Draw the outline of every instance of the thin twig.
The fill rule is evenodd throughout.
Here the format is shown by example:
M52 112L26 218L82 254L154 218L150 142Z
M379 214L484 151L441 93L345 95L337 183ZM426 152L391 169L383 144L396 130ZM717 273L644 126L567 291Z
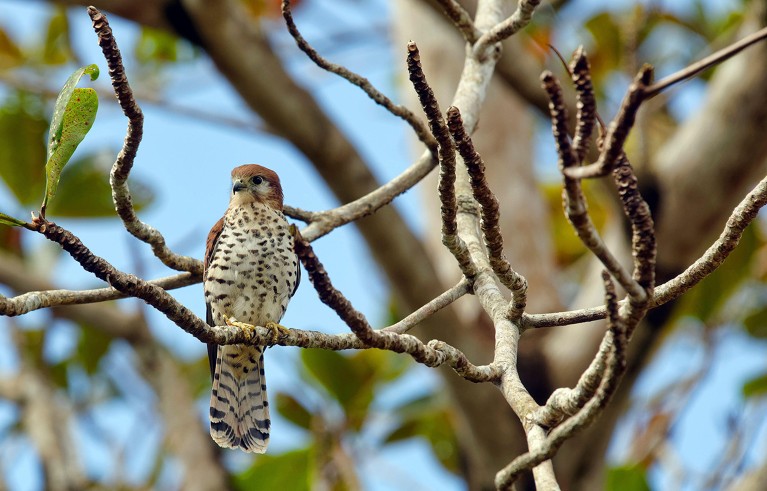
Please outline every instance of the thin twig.
M701 60L649 86L645 90L645 99L649 99L654 97L675 84L693 77L703 71L728 59L750 46L767 38L767 26L747 36L741 40L708 56Z
M186 271L201 276L203 267L200 261L190 257L173 253L167 246L164 238L158 230L140 221L137 216L133 207L132 198L127 181L134 162L143 133L143 114L135 99L124 69L121 55L106 17L93 6L87 8L102 51L107 63L115 94L121 107L129 122L125 140L112 168L110 179L113 200L118 214L123 222L126 229L134 236L150 245L154 254L167 266L178 271Z
M63 289L28 292L11 298L7 298L0 295L0 315L11 316L22 315L39 309L69 305L77 305L95 303L124 298L128 297L114 288L100 288L87 290L69 290ZM166 290L170 290L195 284L200 282L201 278L190 273L181 273L171 276L149 281L147 282Z
M479 203L482 217L481 225L491 267L503 285L511 291L512 299L509 315L512 320L516 320L520 318L526 306L527 294L527 281L523 276L514 271L509 261L505 258L503 237L500 228L500 214L498 200L490 189L485 176L485 166L480 155L476 151L472 141L464 127L459 109L452 105L447 111L448 127L468 172L474 199Z
M511 16L496 25L491 29L480 37L474 45L473 50L475 56L481 56L489 47L506 39L515 34L530 23L535 10L540 3L540 0L519 0L517 7Z
M639 108L645 99L645 90L651 81L653 74L653 67L645 64L640 70L630 87L617 116L610 124L605 139L606 143L603 147L597 162L584 167L572 167L565 169L566 176L575 179L595 178L605 176L615 168L624 153L624 145L629 132L633 125Z
M469 14L460 3L455 0L436 0L445 15L455 26L463 36L467 43L472 45L480 38L482 33L475 26Z
M582 46L577 49L570 68L572 81L575 87L577 100L576 105L577 109L575 134L572 145L578 164L583 163L589 148L589 144L596 121L596 105L588 60Z
M422 321L455 301L459 298L471 292L471 284L468 279L462 278L458 283L428 303L424 305L403 319L392 325L381 330L385 331L389 331L401 334L405 333L417 325Z
M298 47L320 68L340 76L361 89L376 103L384 107L392 114L406 121L411 127L420 141L424 143L431 152L436 155L437 149L437 143L422 121L416 117L414 113L404 106L396 104L372 85L369 80L340 65L330 62L317 53L303 37L299 31L293 19L289 0L282 0L282 14L289 32L294 39Z
M309 243L297 233L294 237L295 249L321 301L331 308L362 342L365 347L372 347L402 353L407 353L418 362L431 367L447 364L468 380L476 382L495 381L501 376L499 371L495 366L479 367L471 364L459 350L443 342L435 341L424 344L416 337L406 334L400 334L390 331L374 330L361 312L357 311L343 294L333 286L324 267L315 254Z
M582 190L580 180L569 177L567 171L576 167L578 158L569 140L566 109L563 101L562 90L556 78L548 71L542 75L542 84L550 99L550 109L552 124L552 132L555 139L559 160L559 166L564 179L563 201L565 213L581 241L602 263L621 285L632 297L643 298L646 294L645 289L631 277L628 272L607 247L598 232L588 212L587 202Z
M407 62L409 77L426 116L430 130L438 143L438 157L440 165L439 184L438 189L441 206L442 242L456 259L464 275L469 278L473 278L476 274L476 267L471 261L466 245L458 235L456 222L457 206L455 191L456 167L455 147L435 96L425 77L420 62L420 55L416 44L411 41L407 47L408 51Z

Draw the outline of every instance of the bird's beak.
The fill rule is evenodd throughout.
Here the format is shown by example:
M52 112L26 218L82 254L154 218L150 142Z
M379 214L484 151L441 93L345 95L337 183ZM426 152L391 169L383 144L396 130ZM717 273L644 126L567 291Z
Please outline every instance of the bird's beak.
M246 188L246 185L239 179L237 179L233 184L232 193L236 193L241 190Z

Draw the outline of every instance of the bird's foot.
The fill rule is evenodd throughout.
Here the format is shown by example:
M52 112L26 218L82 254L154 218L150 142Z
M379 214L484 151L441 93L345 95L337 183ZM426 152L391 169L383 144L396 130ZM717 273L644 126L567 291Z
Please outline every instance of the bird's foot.
M280 338L289 334L290 329L280 324L270 321L265 324L266 328L272 331L272 338L269 346L277 344Z
M249 341L253 339L255 328L253 325L238 321L233 317L226 317L225 320L227 326L237 327L243 331Z

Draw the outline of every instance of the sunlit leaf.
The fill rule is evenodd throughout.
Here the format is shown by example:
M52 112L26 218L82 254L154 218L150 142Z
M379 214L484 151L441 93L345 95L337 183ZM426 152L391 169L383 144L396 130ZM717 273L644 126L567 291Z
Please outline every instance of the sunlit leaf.
M764 373L749 380L744 384L742 389L743 395L746 398L758 397L762 396L767 395L767 373Z
M605 491L650 491L651 489L647 482L645 470L638 466L620 466L608 468Z
M292 396L286 393L278 392L276 395L276 407L278 412L286 419L299 427L307 430L311 430L313 415L302 403Z
M254 489L273 490L310 491L311 475L310 469L311 451L309 447L280 454L265 454L258 457L250 468L235 477L234 482L236 489L249 491Z
M46 190L42 208L44 210L49 200L55 195L61 172L79 144L93 125L98 107L98 97L94 89L88 88L75 88L82 75L88 74L93 81L98 77L99 71L97 65L90 65L79 69L71 75L60 92L56 102L49 131L48 148L48 156L46 166Z
M0 213L0 224L11 226L22 226L26 223L22 220L19 220L1 212Z
M318 349L307 349L301 351L301 358L305 367L315 380L344 407L355 395L361 383L361 374L354 370L352 363L347 357L334 351Z

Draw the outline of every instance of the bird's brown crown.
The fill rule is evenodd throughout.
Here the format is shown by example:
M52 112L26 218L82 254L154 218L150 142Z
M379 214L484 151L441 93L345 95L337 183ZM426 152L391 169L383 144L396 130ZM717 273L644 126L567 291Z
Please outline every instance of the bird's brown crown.
M246 164L234 168L231 173L233 186L238 181L244 185L244 188L238 192L233 192L230 205L240 205L252 202L261 202L277 210L282 211L283 207L283 193L280 182L279 176L272 170L257 164ZM260 177L263 182L259 184L253 180Z

